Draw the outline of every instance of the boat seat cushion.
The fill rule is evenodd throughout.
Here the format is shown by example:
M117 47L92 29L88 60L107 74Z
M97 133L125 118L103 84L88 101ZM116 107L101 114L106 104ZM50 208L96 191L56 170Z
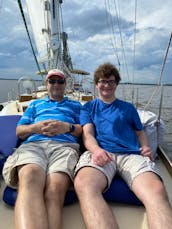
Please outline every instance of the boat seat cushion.
M15 204L15 203L17 196L17 190L12 188L8 186L6 186L3 193L3 200L7 205L14 206ZM77 197L74 191L72 190L68 190L68 192L66 194L64 205L68 205L73 203L77 201Z
M21 117L21 115L2 115L4 116L0 116L0 174L2 174L2 169L5 161L8 156L13 153L15 147L16 148L18 146L19 142L19 140L16 135L16 127L17 123Z
M129 188L125 182L120 177L116 176L113 180L110 187L103 195L106 201L109 202L116 202L128 204L133 205L142 205L142 204L137 198L134 194ZM3 196L3 201L7 204L11 206L14 206L16 200L17 194L17 190L7 186L4 191ZM77 201L77 197L75 191L73 190L69 190L66 195L64 205L68 205L73 203Z
M0 149L1 157L0 162L1 170L6 159L13 151L15 147L16 147L20 144L19 140L16 136L16 126L21 116L19 115L11 115L9 116L0 116L0 129L1 127L0 136L1 139L0 144ZM117 202L131 204L137 205L141 205L141 203L123 180L119 176L115 176L109 189L103 194L105 199L109 202ZM17 195L17 191L16 190L9 187L6 187L3 194L3 199L5 203L14 206ZM69 190L66 195L65 201L65 205L70 204L76 201L77 199L75 192L73 190ZM81 145L83 148L82 144Z
M142 205L142 203L135 195L130 189L126 183L122 178L117 175L116 175L112 182L110 187L103 195L106 201L109 202L115 202L128 204L133 205Z
M6 115L4 116L0 116L0 142L1 140L0 147L0 153L5 156L7 157L8 156L12 153L14 149L17 145L19 139L17 138L16 133L16 127L17 123L21 117L21 115Z

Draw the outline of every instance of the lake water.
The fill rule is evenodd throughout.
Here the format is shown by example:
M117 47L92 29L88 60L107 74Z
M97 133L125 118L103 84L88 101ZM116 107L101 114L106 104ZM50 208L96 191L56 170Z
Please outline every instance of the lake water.
M148 102L153 93L154 95L149 105L146 110L152 111L153 112L159 116L160 114L160 118L164 121L165 127L166 132L164 137L164 141L162 145L166 152L168 152L169 157L172 158L172 86L163 86L163 88L152 85L134 85L134 89L132 85L119 85L119 89L118 87L117 92L118 97L122 98L128 101L132 102L137 105L138 108L144 108ZM163 94L162 99L162 109L160 109L161 93ZM134 99L132 99L133 95L132 96L134 90Z
M164 121L166 128L165 142L167 142L167 144L171 144L172 140L172 86L164 86L163 89L162 110L160 110L160 106L161 94L162 91L161 88L153 85L128 85L120 84L117 89L116 94L117 97L133 103L134 104L139 108L144 108L145 106L148 102L153 92L156 92L153 97L147 109L153 112L158 115L160 114L161 119ZM13 100L17 98L17 80L5 80L0 79L0 103L10 100ZM42 81L36 81L36 86L37 86L41 85Z
M18 95L17 90L18 92L17 83L18 80L12 79L0 79L0 103L6 102L7 101L14 100L16 99ZM38 81L40 80L36 81L35 80L36 86L37 86L41 85L42 81Z

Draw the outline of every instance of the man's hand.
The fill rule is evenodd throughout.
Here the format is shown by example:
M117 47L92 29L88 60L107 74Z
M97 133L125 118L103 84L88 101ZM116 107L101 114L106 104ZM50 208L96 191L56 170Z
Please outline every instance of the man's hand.
M52 123L53 120L43 120L45 121L41 121L32 125L32 133L44 134L43 133L43 127L44 129L47 125L47 128L49 124Z
M146 146L142 146L140 149L142 157L143 156L148 157L153 161L154 159L152 152L150 147Z
M92 156L92 162L97 165L102 166L103 166L112 161L113 159L111 154L103 149L100 149L91 154Z
M49 136L53 136L54 135L53 133L54 131L51 125L56 121L53 120L44 120L46 121L41 121L37 123L28 125L21 125L17 127L16 132L17 136L22 139L25 139L32 134L36 133L39 134L44 134ZM45 127L45 131L44 129Z
M43 123L40 123L40 129L42 134L49 136L53 136L58 134L62 134L68 132L69 130L69 123L65 122L63 122L55 120L46 120L48 121L43 121Z

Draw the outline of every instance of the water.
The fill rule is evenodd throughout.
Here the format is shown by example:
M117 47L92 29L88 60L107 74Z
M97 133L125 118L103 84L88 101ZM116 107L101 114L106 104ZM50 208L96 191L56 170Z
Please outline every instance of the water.
M152 85L134 85L134 89L132 85L119 85L119 87L116 94L118 98L121 98L127 101L132 102L139 108L144 108L148 102L153 92L156 88L156 92L153 97L149 105L146 110L149 110L161 117L167 126L168 130L168 132L172 132L171 128L172 126L172 86L164 86L163 88L163 92L162 91L161 87L157 88L159 87ZM163 94L162 101L162 110L160 109L161 97L161 93L163 93ZM133 94L133 90L134 92L134 97ZM171 124L170 126L167 124Z
M146 110L152 111L154 113L164 121L165 127L166 132L164 138L164 142L162 145L165 151L169 154L170 158L172 158L172 92L172 86L163 86L163 89L154 85L128 85L120 84L117 89L116 93L116 97L117 97L126 101L131 102L138 108L144 109L148 102L152 96L152 92L154 95ZM160 106L161 102L161 94L163 94L162 99L162 106ZM162 109L159 108L162 107Z
M165 125L165 129L166 131L162 145L164 149L168 155L172 162L172 92L172 86L163 86L163 88L151 85L133 85L123 85L119 85L119 87L117 90L117 94L119 98L123 98L128 101L133 102L138 105L135 105L139 108L144 108L148 102L153 92L156 92L153 97L147 109L148 110L153 112L160 117L163 121ZM134 99L131 98L133 98L132 93L134 90ZM160 104L162 103L162 108L161 110L160 108ZM161 93L163 94L162 98L162 102L161 101Z
M172 150L172 95L172 86L165 86L164 85L163 90L162 110L160 110L161 90L161 88L158 89L155 94L150 104L147 109L153 112L158 115L160 115L161 118L164 122L166 127L165 144L169 146L169 144ZM153 92L157 86L151 85L124 85L120 84L117 89L116 94L117 98L123 99L127 101L132 102L139 108L144 108L147 103L149 100ZM17 80L1 80L0 78L0 103L7 101L14 100L17 98ZM42 81L36 81L36 86L41 85Z
M1 103L12 100L16 100L18 96L17 89L17 81L19 80L13 79L0 79L0 103ZM41 85L42 81L38 81L40 80L36 81L35 80L36 86Z

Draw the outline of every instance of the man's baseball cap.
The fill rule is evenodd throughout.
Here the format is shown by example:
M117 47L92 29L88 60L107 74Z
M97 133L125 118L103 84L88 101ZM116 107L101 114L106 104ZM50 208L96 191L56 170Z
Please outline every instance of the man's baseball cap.
M57 69L53 69L49 71L48 72L48 73L46 77L46 80L53 76L58 76L62 79L66 78L65 77L65 75L61 70Z

